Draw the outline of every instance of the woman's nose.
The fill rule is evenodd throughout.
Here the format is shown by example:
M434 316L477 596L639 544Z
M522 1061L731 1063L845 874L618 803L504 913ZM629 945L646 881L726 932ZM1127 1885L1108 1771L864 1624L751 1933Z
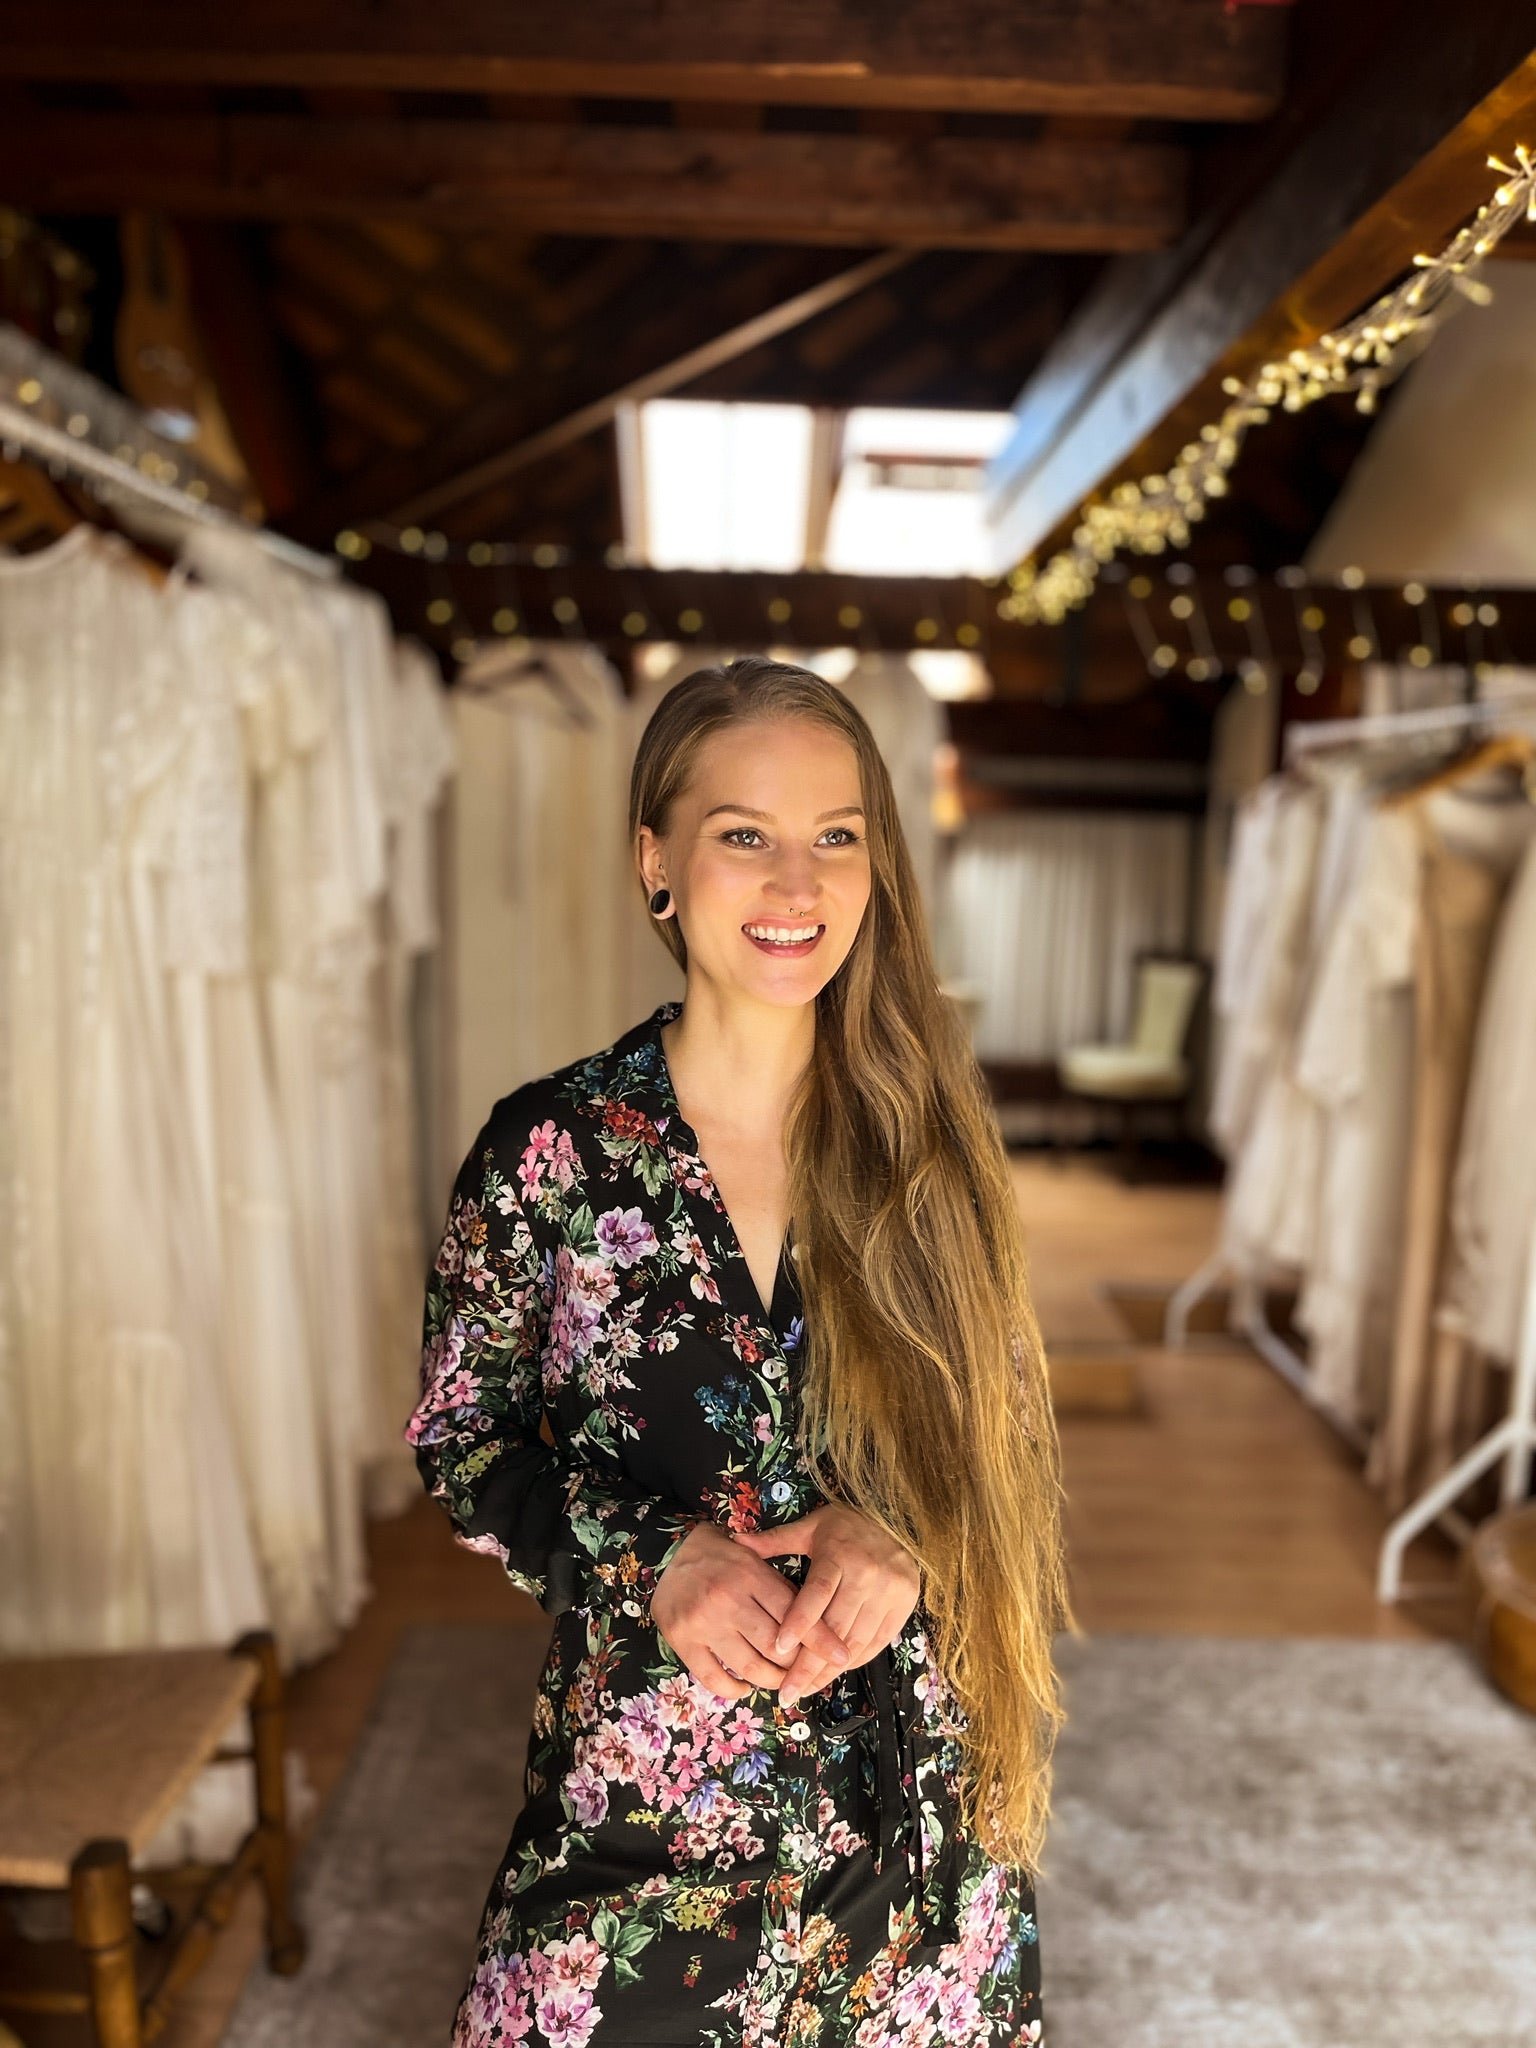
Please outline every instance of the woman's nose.
M810 859L800 855L786 855L776 864L772 882L772 893L789 908L804 910L812 908L819 894L819 884Z

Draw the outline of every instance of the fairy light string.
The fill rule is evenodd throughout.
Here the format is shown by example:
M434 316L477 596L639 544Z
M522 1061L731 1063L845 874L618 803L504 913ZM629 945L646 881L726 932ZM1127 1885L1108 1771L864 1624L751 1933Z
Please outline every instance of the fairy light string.
M1105 564L1123 549L1154 555L1189 544L1191 528L1228 489L1228 479L1249 430L1268 421L1276 408L1295 413L1327 396L1353 391L1359 411L1373 412L1379 390L1394 379L1427 342L1454 293L1486 305L1494 295L1474 273L1502 238L1522 219L1536 221L1536 161L1524 144L1515 147L1513 165L1491 156L1487 162L1503 179L1489 200L1438 255L1416 255L1409 276L1346 324L1265 364L1245 381L1229 376L1222 387L1229 401L1218 419L1203 426L1166 474L1154 473L1115 485L1104 498L1083 504L1069 545L1041 565L1029 558L1010 572L1008 594L998 602L999 615L1023 624L1056 624L1088 598Z

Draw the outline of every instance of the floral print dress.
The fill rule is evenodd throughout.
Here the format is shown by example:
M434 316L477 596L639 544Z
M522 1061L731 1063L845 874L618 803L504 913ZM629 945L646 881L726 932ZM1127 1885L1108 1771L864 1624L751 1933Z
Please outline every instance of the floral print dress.
M460 1172L428 1288L421 1400L406 1429L425 1481L467 1546L490 1555L555 1618L530 1735L524 1804L485 1906L476 1966L454 2017L453 2048L525 2043L531 2048L843 2048L1005 2048L1042 2041L1034 1899L1027 1872L992 1861L959 1824L960 1711L932 1659L921 1605L890 1649L786 1709L770 1690L725 1703L692 1678L651 1621L650 1598L672 1551L701 1516L739 1530L795 1520L820 1499L794 1442L802 1326L788 1240L767 1314L693 1133L680 1117L660 1033L682 1007L670 1002L603 1052L527 1084L497 1104Z

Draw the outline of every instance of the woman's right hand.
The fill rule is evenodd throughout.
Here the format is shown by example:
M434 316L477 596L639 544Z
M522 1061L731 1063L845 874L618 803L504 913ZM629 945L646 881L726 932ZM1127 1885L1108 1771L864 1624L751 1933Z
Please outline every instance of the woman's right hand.
M779 1659L772 1653L779 1626L795 1601L796 1589L776 1568L741 1548L711 1522L700 1522L679 1545L660 1576L650 1603L652 1618L665 1641L695 1679L717 1697L737 1702L754 1689L777 1690L795 1658ZM845 1646L829 1624L819 1620L807 1630L804 1649L830 1672L841 1670L849 1660Z

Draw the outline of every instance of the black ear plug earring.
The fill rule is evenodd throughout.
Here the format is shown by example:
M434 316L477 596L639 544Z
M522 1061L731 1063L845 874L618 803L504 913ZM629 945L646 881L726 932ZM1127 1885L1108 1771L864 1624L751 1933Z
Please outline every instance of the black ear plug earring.
M671 903L671 892L669 888L660 887L649 896L648 905L651 914L659 918L665 914Z

